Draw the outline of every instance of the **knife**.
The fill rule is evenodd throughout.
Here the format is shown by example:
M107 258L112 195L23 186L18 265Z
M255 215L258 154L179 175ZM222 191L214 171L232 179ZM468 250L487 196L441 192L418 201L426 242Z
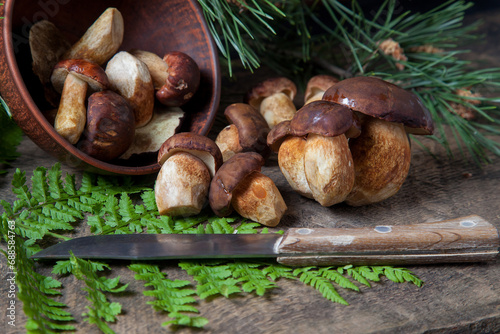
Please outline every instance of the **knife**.
M147 260L159 260L263 258L276 258L277 262L287 266L330 265L392 265L470 262L481 262L495 260L499 252L500 241L498 229L484 219L476 215L436 222L410 225L382 225L358 228L290 228L282 235L277 233L261 234L140 234L96 235L77 238L59 243L44 249L32 256L36 259L68 259L71 251L76 257L90 259Z

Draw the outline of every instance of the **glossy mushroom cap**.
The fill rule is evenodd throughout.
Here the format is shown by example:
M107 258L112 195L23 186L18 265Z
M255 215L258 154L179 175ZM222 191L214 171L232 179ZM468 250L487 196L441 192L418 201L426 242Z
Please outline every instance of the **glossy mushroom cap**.
M307 103L317 100L321 100L323 95L326 90L335 84L340 81L338 79L330 75L320 74L310 78L307 84L304 96L304 102Z
M244 152L256 152L260 154L265 158L269 155L270 152L266 142L268 134L270 130L266 121L262 115L254 108L248 104L240 103L237 103L230 105L225 109L224 114L230 124L234 124L238 131L239 144Z
M214 141L205 136L189 132L183 132L174 135L165 141L158 151L158 162L161 166L172 155L179 152L186 152L195 156L204 162L209 170L211 177L213 177L223 162L221 151Z
M157 90L156 95L157 98L162 104L173 107L178 107L183 105L189 101L194 95L198 89L200 82L200 71L198 66L194 60L185 53L174 51L166 54L163 58L168 67L168 72L167 79L161 88Z
M291 121L282 122L273 128L268 135L267 142L271 149L276 152L279 150L279 146L286 136L305 136L310 133L321 135L327 137L332 137L344 134L350 138L358 136L360 132L360 128L359 121L350 109L341 105L325 101L313 101L300 109Z
M71 73L88 84L88 88L89 94L94 92L101 91L110 87L110 83L104 69L96 63L82 59L69 59L67 60L63 60L57 63L51 75L51 81L56 91L60 93L62 92L65 80L69 73Z
M391 122L403 123L408 133L422 135L429 135L433 133L434 127L431 115L416 95L398 86L378 78L372 77L355 77L340 81L328 89L323 96L323 100L329 101L343 105L364 114Z
M265 162L263 158L260 154L253 152L237 153L221 166L213 178L211 182L209 194L209 202L211 207L215 214L221 217L229 215L232 211L231 203L233 194L233 191L244 178L254 172L260 171Z
M277 93L282 93L288 96L290 100L294 99L297 93L297 88L294 82L287 78L283 77L278 77L265 80L254 87L249 91L245 97L244 101L249 104L254 108L259 109L260 104L263 99Z

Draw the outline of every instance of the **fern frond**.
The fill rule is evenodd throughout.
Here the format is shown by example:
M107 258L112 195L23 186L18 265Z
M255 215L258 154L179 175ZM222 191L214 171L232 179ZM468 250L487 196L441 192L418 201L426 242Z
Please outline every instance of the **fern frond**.
M229 264L228 269L232 272L232 276L237 280L239 285L241 285L243 291L247 293L255 292L258 296L262 296L269 290L273 289L277 286L275 282L269 280L268 275L260 269L261 265L256 263L252 263L239 261L234 263Z
M152 287L152 290L147 290L143 292L144 295L154 297L154 300L146 303L152 306L155 311L165 311L172 320L166 321L161 325L178 325L196 327L202 327L208 323L208 320L204 317L188 315L182 312L188 312L199 313L198 309L192 305L197 302L193 295L196 295L196 291L187 287L192 283L184 280L171 280L167 278L165 274L161 272L158 266L146 264L131 264L129 269L136 272L135 279L145 281L145 287Z
M236 293L240 293L241 289L237 286L238 280L234 279L228 265L215 263L215 264L191 262L180 262L179 267L183 269L197 281L197 294L201 299L205 299L211 296L217 295L221 295L227 298L230 295Z
M70 331L75 330L74 326L70 324L74 319L72 315L64 309L66 305L55 300L52 296L60 295L61 283L52 277L44 276L36 272L34 261L30 259L23 241L20 237L16 236L14 240L15 252L15 267L10 268L4 274L15 278L15 282L18 289L17 297L23 304L23 311L27 318L25 326L27 333L56 333L60 331ZM2 250L5 257L8 258L8 254Z
M312 287L321 293L323 297L333 302L338 303L345 305L349 305L347 301L341 296L332 284L331 280L323 276L324 272L313 267L309 267L305 268L300 268L294 270L293 274L296 275L301 282Z
M122 292L127 288L128 284L119 286L119 277L111 279L98 276L96 272L98 268L110 268L102 264L94 264L90 261L80 259L71 254L70 260L71 268L71 273L79 280L84 281L86 286L83 290L87 292L87 298L92 304L86 307L88 311L83 314L84 320L96 325L99 329L105 333L113 333L108 324L116 321L117 317L121 312L121 304L114 302L109 302L104 292L115 293Z

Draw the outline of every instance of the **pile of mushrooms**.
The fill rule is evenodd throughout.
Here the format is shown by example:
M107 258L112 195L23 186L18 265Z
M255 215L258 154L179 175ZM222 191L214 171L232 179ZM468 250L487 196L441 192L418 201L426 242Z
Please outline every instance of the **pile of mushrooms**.
M314 199L324 206L329 206L342 202L355 206L367 205L385 200L398 192L408 175L411 158L411 152L408 134L428 135L433 133L433 123L429 112L422 104L416 95L386 81L372 77L356 77L332 83L329 88L318 88L319 93L311 93L306 96L306 103L290 121L285 121L275 126L268 135L268 143L273 151L278 152L278 162L282 172L292 188L302 195ZM317 100L322 93L322 100Z
M31 27L29 39L33 62L33 69L44 87L46 100L56 108L54 116L47 112L48 121L53 121L56 132L90 156L105 161L117 159L127 159L136 154L158 151L163 142L178 130L184 117L184 111L180 108L190 100L198 90L200 79L200 71L195 61L186 54L176 51L168 52L162 57L145 50L118 51L122 44L124 33L124 24L122 14L115 8L109 8L104 11L75 44L71 45L55 25L46 20L39 21ZM100 106L104 103L110 104L106 106Z

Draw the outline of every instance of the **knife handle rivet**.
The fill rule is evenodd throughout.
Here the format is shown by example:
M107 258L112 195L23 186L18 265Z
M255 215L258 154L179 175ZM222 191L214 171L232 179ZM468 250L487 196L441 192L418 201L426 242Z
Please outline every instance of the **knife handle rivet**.
M297 233L302 235L306 235L311 233L313 231L310 229L304 228L300 228L302 229L297 230Z
M392 227L390 226L376 226L374 230L379 233L388 233L392 232Z
M464 227L473 227L477 225L477 223L473 221L464 221L460 222L460 225Z

